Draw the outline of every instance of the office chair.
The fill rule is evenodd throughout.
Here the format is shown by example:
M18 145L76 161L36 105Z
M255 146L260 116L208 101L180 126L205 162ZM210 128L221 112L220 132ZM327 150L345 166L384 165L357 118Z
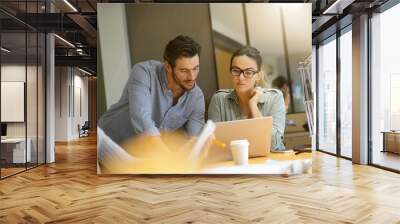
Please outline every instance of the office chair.
M81 128L79 124L78 123L79 138L82 137L87 137L89 134L90 124L89 126L89 121L85 121L84 126L83 124Z

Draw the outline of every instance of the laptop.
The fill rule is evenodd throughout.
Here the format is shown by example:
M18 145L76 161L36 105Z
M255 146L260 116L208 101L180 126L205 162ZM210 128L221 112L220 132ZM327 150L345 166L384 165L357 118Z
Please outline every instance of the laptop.
M271 147L272 125L273 117L260 117L262 118L257 118L215 123L216 127L214 134L216 139L226 144L226 147L223 149L213 144L210 149L207 159L208 162L212 162L228 160L232 160L232 157L230 149L230 142L233 140L247 139L249 142L249 157L257 157L266 156L270 151Z

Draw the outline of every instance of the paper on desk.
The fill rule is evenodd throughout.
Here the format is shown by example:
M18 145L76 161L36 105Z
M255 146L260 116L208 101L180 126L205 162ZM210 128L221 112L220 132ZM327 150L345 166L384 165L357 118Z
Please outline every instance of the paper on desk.
M291 165L290 161L278 161L269 159L265 162L267 163L259 164L237 165L225 166L205 169L200 173L209 174L290 174L291 172Z
M97 155L99 163L106 161L113 161L117 163L126 163L135 161L135 158L128 153L121 147L116 143L109 137L106 135L102 129L98 127L97 130L97 147L98 151Z
M190 161L195 162L200 156L201 152L205 145L208 139L214 132L216 128L216 127L215 123L211 120L208 120L202 131L199 136L189 156Z
M210 168L202 170L201 173L206 174L288 174L286 175L296 174L307 173L307 171L311 166L311 159L301 160L295 160L283 161L268 159L265 163L261 164L236 165L230 165L232 166L227 165L219 167Z
M292 153L295 151L291 149L287 149L289 150L269 150L273 153Z

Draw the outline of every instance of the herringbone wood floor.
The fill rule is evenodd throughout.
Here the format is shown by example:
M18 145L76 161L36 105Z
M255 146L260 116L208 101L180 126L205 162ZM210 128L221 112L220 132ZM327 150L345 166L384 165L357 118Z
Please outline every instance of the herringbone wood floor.
M91 137L65 145L57 145L55 164L40 167L7 179L0 181L0 223L178 223L355 223L400 223L400 175L375 168L366 166L353 165L348 161L320 153L315 153L313 174L287 177L275 176L106 176L96 176L96 149L95 138Z

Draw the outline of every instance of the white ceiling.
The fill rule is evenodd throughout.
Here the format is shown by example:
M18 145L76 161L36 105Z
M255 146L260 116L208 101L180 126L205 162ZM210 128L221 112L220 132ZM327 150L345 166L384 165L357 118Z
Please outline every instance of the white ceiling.
M284 30L286 33L287 46L289 55L306 55L311 54L312 36L312 24L311 3L301 3L297 4L291 3L246 3L245 6L247 15L250 44L260 50L264 57L281 57L284 55L283 32L281 13L284 21ZM219 4L211 4L211 16L213 25L213 29L245 45L245 39L242 4L228 3L221 3Z
M243 8L243 4L236 4L228 3L230 4L222 3L211 3L210 7L212 26L213 30L217 31L222 34L244 45L246 44L245 29L244 23Z

